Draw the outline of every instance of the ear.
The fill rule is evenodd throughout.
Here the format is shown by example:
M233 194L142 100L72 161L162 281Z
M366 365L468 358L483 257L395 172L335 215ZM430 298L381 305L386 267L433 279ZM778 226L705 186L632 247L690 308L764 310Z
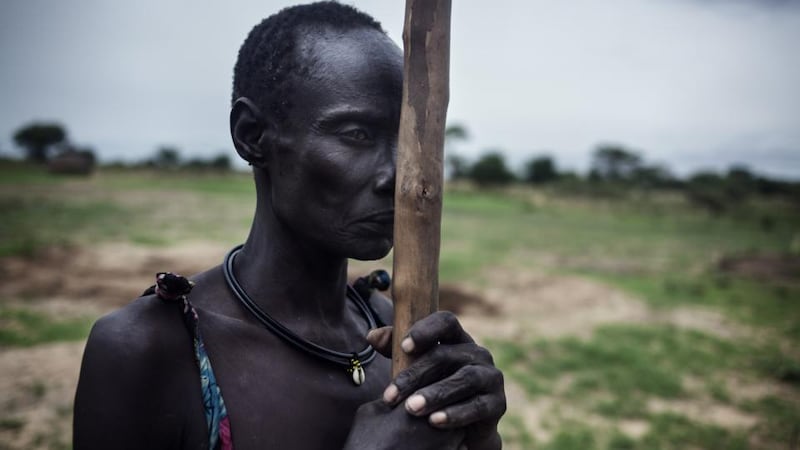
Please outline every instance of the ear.
M274 141L274 127L264 116L254 102L245 97L240 97L234 102L230 114L230 132L235 147L239 156L255 167L264 167L270 150Z

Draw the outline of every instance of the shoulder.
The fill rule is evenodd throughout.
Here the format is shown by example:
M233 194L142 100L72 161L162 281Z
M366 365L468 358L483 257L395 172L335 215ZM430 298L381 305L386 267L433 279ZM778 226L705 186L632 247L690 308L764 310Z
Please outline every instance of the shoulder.
M183 323L181 305L165 303L154 296L145 296L120 309L101 318L93 326L85 348L79 382L79 391L88 384L93 389L101 388L108 390L119 389L132 395L147 394L139 391L159 391L161 386L171 385L187 371L193 369L193 345L192 338ZM112 378L115 383L94 383Z
M191 337L183 324L180 305L165 303L153 296L145 296L98 320L91 331L84 353L75 400L74 428L76 448L173 448L169 446L150 445L154 443L178 442L192 410L202 411L202 406L197 398L197 378ZM187 407L194 404L196 408Z
M151 359L181 348L186 349L187 343L191 344L191 339L182 321L180 305L167 303L152 295L139 298L122 308L99 319L92 328L87 345L86 352L102 352L104 357L114 358L115 353L124 355L127 360L136 359Z

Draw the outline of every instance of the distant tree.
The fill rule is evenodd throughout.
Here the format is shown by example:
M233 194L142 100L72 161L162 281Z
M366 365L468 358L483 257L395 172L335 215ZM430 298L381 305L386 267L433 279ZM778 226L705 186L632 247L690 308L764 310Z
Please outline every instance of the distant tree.
M65 130L61 125L54 123L41 123L35 122L19 128L14 134L13 138L16 144L25 150L27 159L34 162L41 163L46 162L52 149L56 146L66 142L67 134Z
M231 157L227 154L220 154L210 159L210 166L216 169L221 170L229 170L232 166Z
M201 158L193 158L183 162L182 167L190 169L207 169L209 166L209 161L205 159Z
M181 164L183 168L198 170L206 170L210 169L215 170L229 170L231 167L231 158L226 154L220 154L210 158L193 158Z
M725 179L717 173L708 171L703 171L691 175L687 181L686 186L686 194L690 203L702 208L715 215L721 214L728 209L730 200L731 200L725 191Z
M592 167L590 173L590 178L601 180L629 180L632 175L641 163L641 159L639 155L620 146L610 145L597 147L592 158Z
M461 124L455 123L457 124L448 125L445 130L445 139L452 141L465 141L469 139L469 133L465 126Z
M757 177L746 166L740 165L735 165L730 167L725 177L725 186L727 194L733 198L741 198L757 192L758 188L757 181Z
M548 156L539 156L530 160L525 164L524 173L524 181L536 184L541 184L550 182L556 180L558 177L558 173L553 159Z
M800 182L791 182L773 179L765 176L758 176L755 181L755 188L760 195L771 196L777 195L800 199Z
M634 169L630 176L630 180L638 186L645 188L668 188L676 186L677 181L667 167L660 165L643 165Z
M469 163L464 157L454 152L454 143L459 141L463 142L469 139L469 134L465 126L458 124L447 125L445 132L445 162L448 178L453 180L458 179L465 178L469 169Z
M180 153L177 148L169 146L162 146L157 151L155 156L152 161L154 166L158 168L168 168L172 169L177 168L180 162Z
M507 167L503 156L499 151L494 151L485 154L476 162L472 166L469 171L469 178L478 184L483 186L492 185L499 185L506 184L514 180L514 175Z
M455 154L451 154L446 157L445 162L448 168L449 174L449 179L456 180L468 177L470 168L469 163L463 156Z

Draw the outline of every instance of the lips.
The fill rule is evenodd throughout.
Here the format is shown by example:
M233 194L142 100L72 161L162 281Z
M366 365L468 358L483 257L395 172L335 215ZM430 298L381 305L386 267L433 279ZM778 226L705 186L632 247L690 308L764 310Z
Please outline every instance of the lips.
M394 220L394 210L386 210L388 211L383 211L366 216L362 221L373 222L383 224L393 224Z
M359 220L359 228L370 235L385 236L390 236L393 232L394 218L394 214L393 210L388 210L368 215Z

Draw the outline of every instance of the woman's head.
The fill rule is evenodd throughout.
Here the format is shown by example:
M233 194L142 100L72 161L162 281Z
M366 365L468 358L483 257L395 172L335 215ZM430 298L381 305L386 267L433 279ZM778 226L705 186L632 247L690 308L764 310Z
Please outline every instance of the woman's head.
M281 33L291 39L280 81L281 98L267 93L268 105L248 96L237 97L231 115L231 130L238 152L255 167L259 199L285 228L310 245L334 255L363 259L375 259L384 256L392 246L393 203L397 138L402 92L402 52L385 34L374 20L343 5L325 3L307 6L342 9L357 19L349 26L319 22L297 24L291 33ZM273 78L249 84L253 97L259 97L258 88L269 91Z

